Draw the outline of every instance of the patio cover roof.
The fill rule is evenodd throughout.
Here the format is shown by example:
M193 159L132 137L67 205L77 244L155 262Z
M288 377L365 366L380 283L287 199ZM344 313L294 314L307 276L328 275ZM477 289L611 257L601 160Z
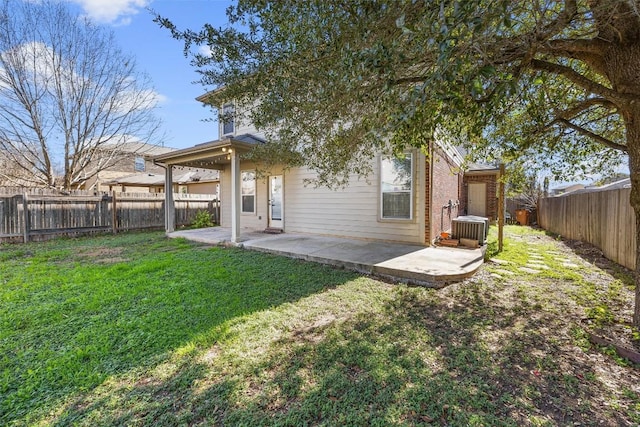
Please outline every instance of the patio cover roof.
M257 145L265 143L263 139L250 134L245 134L230 138L226 138L196 145L192 147L163 154L154 157L154 162L168 166L183 166L195 168L216 169L222 169L223 166L230 164L230 154L234 151L241 154L250 150Z

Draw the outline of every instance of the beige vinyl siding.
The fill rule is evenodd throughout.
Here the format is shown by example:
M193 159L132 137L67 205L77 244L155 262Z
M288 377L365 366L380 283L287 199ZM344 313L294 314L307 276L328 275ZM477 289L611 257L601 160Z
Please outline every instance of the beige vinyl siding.
M251 107L246 107L235 105L237 115L234 121L234 130L233 134L228 135L224 135L223 128L222 120L219 120L219 136L239 136L245 134L250 134L259 138L265 139L264 132L259 131L250 121L246 114L247 108L253 108Z
M424 244L424 236L424 155L416 155L414 167L414 207L412 220L380 220L380 207L379 158L374 160L374 174L367 180L353 177L348 187L337 190L332 190L322 187L304 186L304 179L313 179L314 175L310 170L298 168L288 171L285 177L285 231L311 233L369 239L405 242Z
M236 127L235 135L238 136L246 134L250 134L256 137L263 139L265 139L265 137L264 133L257 130L253 124L247 124L240 122L239 122Z
M193 194L215 194L217 190L217 182L202 182L200 183L190 183L186 184L188 189L188 193Z
M304 179L314 179L314 173L306 168L290 168L284 174L281 168L275 169L256 180L256 214L240 214L241 230L261 230L267 227L268 205L268 175L282 174L284 181L284 231L291 233L310 233L314 234L388 241L424 244L424 166L425 162L424 155L418 154L414 160L413 220L380 220L380 207L379 158L374 159L374 173L367 179L354 177L345 189L331 190L325 187L316 188L312 185L304 186ZM223 226L231 226L230 168L226 167L221 173L221 217ZM254 170L255 165L243 161L240 170Z

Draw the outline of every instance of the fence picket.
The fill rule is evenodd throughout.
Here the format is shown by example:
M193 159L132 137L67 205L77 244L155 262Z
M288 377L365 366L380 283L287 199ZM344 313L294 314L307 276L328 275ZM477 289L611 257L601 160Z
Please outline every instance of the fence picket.
M122 230L159 229L164 228L164 193L97 193L85 191L73 191L66 194L44 189L21 189L0 187L0 242L39 239L54 235L73 235L103 231L117 232ZM198 211L205 210L217 215L220 201L214 200L215 195L189 194L174 194L176 209L176 226L189 226L193 221Z
M635 225L635 214L629 202L630 188L603 191L569 194L565 196L544 198L540 200L538 209L539 213L540 224L544 229L571 239L586 241L601 249L606 257L630 269L635 269L636 248Z

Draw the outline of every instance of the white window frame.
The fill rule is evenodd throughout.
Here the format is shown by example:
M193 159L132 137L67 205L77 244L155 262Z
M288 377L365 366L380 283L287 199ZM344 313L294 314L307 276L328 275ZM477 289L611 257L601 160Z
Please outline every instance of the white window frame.
M381 157L379 164L380 169L379 184L379 197L380 201L379 206L380 212L379 216L380 220L389 221L412 221L414 218L414 206L415 166L415 157L414 153L405 153L403 157ZM411 182L410 189L406 190L386 191L384 189L384 185L383 181L384 177L384 163L392 161L394 159L406 159L408 158L410 162L410 174ZM389 216L385 216L384 205L384 193L409 193L409 208L408 217Z
M227 135L231 135L235 134L235 105L232 101L231 103L226 103L223 105L221 110L222 112L220 123L221 127L220 132L223 136ZM231 129L229 132L225 132L225 126L230 123ZM230 110L230 121L227 115L227 111L225 110Z
M146 162L144 158L140 156L136 156L134 160L134 170L137 172L145 172L146 166Z
M240 202L241 206L241 214L256 214L257 208L256 210L257 194L257 185L256 174L254 170L242 170L241 173L241 198ZM253 198L252 210L245 210L245 205L244 200L245 196L252 196ZM243 194L245 189L243 184L250 181L254 182L253 183L253 194ZM253 174L253 180L245 180L246 174Z

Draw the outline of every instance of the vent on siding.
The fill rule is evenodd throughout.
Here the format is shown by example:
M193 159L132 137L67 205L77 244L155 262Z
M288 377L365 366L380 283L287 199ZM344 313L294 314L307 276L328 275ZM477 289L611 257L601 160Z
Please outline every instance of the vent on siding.
M485 218L479 217L459 217L452 220L452 234L455 239L466 238L476 240L478 240L480 245L484 245L487 236L488 228L488 218L485 222Z

